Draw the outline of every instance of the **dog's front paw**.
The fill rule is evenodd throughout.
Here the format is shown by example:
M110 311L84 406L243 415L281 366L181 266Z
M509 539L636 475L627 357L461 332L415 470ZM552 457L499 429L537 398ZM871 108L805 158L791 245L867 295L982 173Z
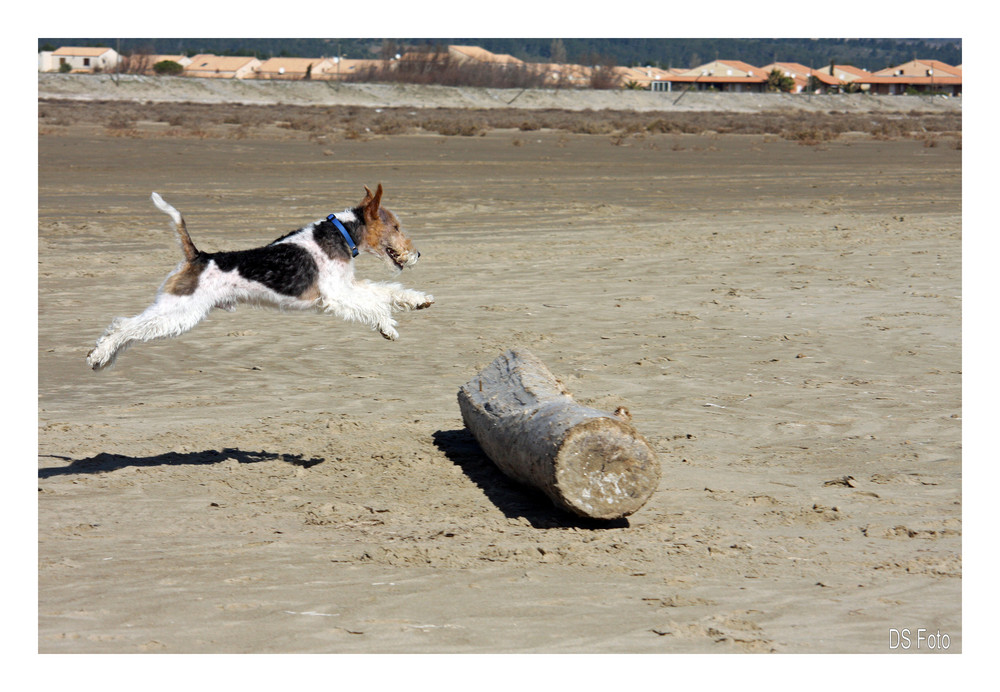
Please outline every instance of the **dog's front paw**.
M377 328L380 334L386 339L391 341L395 341L399 335L395 327L396 324L395 319L378 324Z
M99 348L93 348L87 355L86 360L87 364L92 370L97 371L103 370L105 368L110 364L110 355L98 353Z
M433 296L428 295L421 292L409 289L403 289L395 294L392 304L392 309L404 311L422 309L428 307L433 301Z

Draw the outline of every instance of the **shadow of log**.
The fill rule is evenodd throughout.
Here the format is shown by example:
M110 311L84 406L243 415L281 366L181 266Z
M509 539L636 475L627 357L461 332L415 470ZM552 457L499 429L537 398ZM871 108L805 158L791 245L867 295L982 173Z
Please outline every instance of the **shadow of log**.
M310 468L326 460L321 458L305 458L301 455L283 454L262 451L258 452L229 448L218 450L207 450L195 452L166 452L162 454L142 457L105 453L82 459L72 459L68 457L52 455L42 455L71 462L68 466L40 468L37 475L41 479L63 475L104 473L130 467L142 467L216 464L232 459L242 464L247 464L271 461L281 461L305 468Z
M531 487L517 483L503 474L486 455L472 434L465 428L456 430L441 430L433 434L434 444L480 488L491 502L508 518L525 518L533 528L558 528L573 527L589 529L606 529L627 528L629 523L627 518L612 520L597 520L578 516L558 508L541 492Z

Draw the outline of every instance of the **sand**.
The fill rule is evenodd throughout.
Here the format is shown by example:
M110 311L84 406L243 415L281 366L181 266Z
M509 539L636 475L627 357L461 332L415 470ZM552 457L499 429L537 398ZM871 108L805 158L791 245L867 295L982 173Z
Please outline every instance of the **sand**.
M492 131L478 138L415 134L318 143L286 130L239 140L168 135L150 123L130 137L82 124L45 130L39 135L38 346L38 650L42 652L255 652L446 653L927 652L933 634L940 651L962 651L961 149L944 142L843 136L815 147L767 136L654 135L626 138L547 132ZM423 257L398 280L437 297L432 309L401 316L397 343L328 315L222 310L181 338L135 346L108 372L92 373L83 358L113 317L140 312L181 255L166 218L147 201L154 189L184 213L196 244L206 250L249 248L360 200L364 186L379 183ZM662 462L662 482L649 502L628 519L607 524L578 520L500 474L461 425L457 389L504 349L526 347L542 359L581 403L609 410L624 404ZM373 258L358 259L359 275L393 279Z

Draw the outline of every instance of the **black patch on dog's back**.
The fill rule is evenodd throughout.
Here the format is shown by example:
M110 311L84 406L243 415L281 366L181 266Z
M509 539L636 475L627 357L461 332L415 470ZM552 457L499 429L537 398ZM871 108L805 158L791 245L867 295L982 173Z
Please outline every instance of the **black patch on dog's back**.
M281 243L248 250L213 253L209 256L223 272L227 272L236 269L243 278L260 283L281 295L294 296L302 295L317 279L319 271L317 264L308 251L300 246L287 243Z

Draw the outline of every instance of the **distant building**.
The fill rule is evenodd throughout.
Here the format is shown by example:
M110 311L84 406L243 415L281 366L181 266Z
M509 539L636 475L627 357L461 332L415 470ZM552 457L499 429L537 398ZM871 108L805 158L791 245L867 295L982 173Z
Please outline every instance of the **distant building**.
M331 58L332 66L331 70L325 77L326 79L341 80L350 78L360 75L370 74L383 69L387 61L372 59L347 59L334 57L336 58Z
M813 69L799 63L781 62L774 62L760 68L767 77L774 70L778 70L783 76L791 78L794 82L793 93L801 93L807 89L809 78L813 74Z
M859 79L872 76L868 71L849 65L834 64L814 69L812 76L818 83L818 90L823 92L840 91L847 91L853 83L857 82L857 87L862 90L867 90L869 86L858 82Z
M254 77L261 79L303 80L308 76L311 79L330 79L332 74L336 72L336 63L330 58L291 58L283 57L269 59L262 62L255 72Z
M110 48L96 47L61 47L52 52L45 51L39 54L39 71L62 71L68 70L72 72L104 72L113 71L120 62L120 56L116 51Z
M253 57L239 56L219 56L211 54L200 54L192 57L190 64L185 67L184 76L212 78L231 78L242 79L254 76L254 72L260 67L261 61Z
M874 72L869 76L854 80L860 83L868 85L870 93L884 95L891 95L911 93L942 93L958 97L962 92L962 71L960 67L955 67L936 60L913 60L906 63Z
M190 58L180 55L134 55L123 58L110 48L66 47L38 53L38 71L108 72L115 69L151 75L155 63L170 59L184 67L183 76L215 78L303 79L360 81L383 78L389 72L407 67L422 68L421 61L449 61L463 65L494 65L523 71L547 87L572 88L618 86L660 91L687 89L740 93L767 91L769 75L775 70L794 81L793 93L863 91L874 94L941 93L960 97L962 91L962 66L952 66L940 61L917 59L872 73L850 65L835 64L814 68L797 63L776 61L758 68L738 60L716 60L691 69L643 67L595 67L584 65L552 63L526 63L511 55L493 53L477 46L449 45L405 53L390 60L327 58L273 58L263 62L253 57L200 54Z
M707 90L714 90L737 93L750 92L763 92L767 87L767 73L760 68L735 60L717 60L677 74L667 77L674 87L693 88L700 91Z
M670 77L674 76L677 72L649 66L642 67L617 67L613 69L622 87L633 84L640 88L655 91L670 91Z
M961 77L961 69L936 60L915 60L903 64L872 72L872 76L881 77L889 76L912 77L930 76L935 73L939 76Z

